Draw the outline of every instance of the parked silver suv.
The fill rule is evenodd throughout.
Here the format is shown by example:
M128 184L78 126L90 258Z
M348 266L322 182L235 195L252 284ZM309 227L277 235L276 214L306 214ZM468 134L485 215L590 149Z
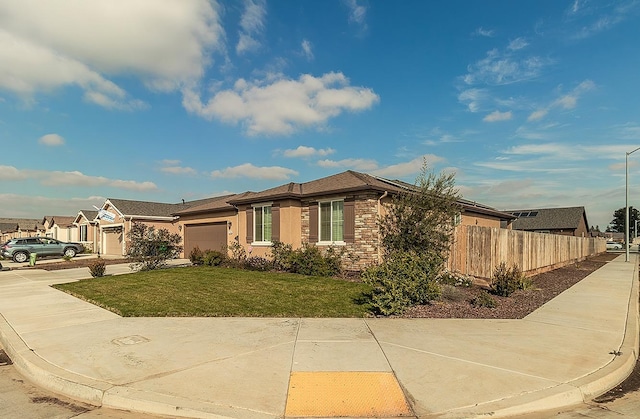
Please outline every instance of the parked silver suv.
M25 238L19 238L11 239L0 248L0 253L3 257L13 259L14 262L22 263L28 261L31 254L36 253L38 257L53 256L63 256L74 257L78 253L83 253L84 247L81 243L66 242L62 242L58 240L46 237L27 237Z

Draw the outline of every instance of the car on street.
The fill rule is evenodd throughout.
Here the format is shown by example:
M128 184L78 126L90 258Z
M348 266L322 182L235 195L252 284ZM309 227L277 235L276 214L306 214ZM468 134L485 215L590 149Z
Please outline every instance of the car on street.
M37 257L58 256L75 257L76 254L84 252L84 247L81 243L69 242L64 242L48 237L26 237L22 238L14 238L5 243L0 249L0 255L5 258L9 258L18 263L22 263L29 261L31 254L37 254Z
M609 250L621 250L623 249L623 245L621 243L613 242L607 242L606 245L606 249Z

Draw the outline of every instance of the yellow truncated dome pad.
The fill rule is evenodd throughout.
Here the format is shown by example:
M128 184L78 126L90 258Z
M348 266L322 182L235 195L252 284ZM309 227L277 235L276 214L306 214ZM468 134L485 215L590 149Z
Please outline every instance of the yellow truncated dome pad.
M290 380L285 415L289 417L390 417L411 415L411 411L402 391L394 375L389 372L292 372Z

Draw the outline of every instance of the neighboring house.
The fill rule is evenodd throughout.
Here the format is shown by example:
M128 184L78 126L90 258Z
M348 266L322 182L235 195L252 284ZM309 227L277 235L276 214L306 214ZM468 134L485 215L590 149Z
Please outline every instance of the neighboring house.
M512 229L544 233L566 235L580 237L589 237L590 235L585 208L581 206L577 207L557 208L524 209L518 210L509 210L503 211L513 215L518 218L512 223Z
M45 216L42 221L45 231L45 235L52 238L63 241L73 241L77 240L77 227L73 224L75 217L69 216Z
M385 213L384 206L391 202L391 195L405 191L413 186L399 181L393 181L353 171L345 172L304 183L290 183L259 192L250 192L224 197L174 213L179 219L179 225L183 227L186 258L196 245L202 250L208 249L217 250L222 249L236 241L253 256L267 256L274 240L289 244L295 249L307 242L324 249L333 246L343 248L349 253L350 269L359 269L380 261L378 218ZM502 222L509 224L515 217L486 206L460 199L461 210L460 223L466 225L478 225L499 228Z
M127 235L135 222L142 223L160 229L165 229L172 233L180 233L181 227L177 222L177 217L173 214L181 210L206 203L215 198L184 202L177 204L119 199L107 199L96 216L98 239L98 252L105 255L126 255Z
M98 222L96 218L99 212L95 210L80 210L76 216L73 222L77 229L77 236L74 241L77 241L83 244L86 249L93 252L97 252L99 243L98 240L99 236L98 231Z
M0 218L0 224L4 227L0 227L0 232L2 239L2 243L3 243L13 238L28 237L44 235L44 227L39 220L35 219L11 218Z

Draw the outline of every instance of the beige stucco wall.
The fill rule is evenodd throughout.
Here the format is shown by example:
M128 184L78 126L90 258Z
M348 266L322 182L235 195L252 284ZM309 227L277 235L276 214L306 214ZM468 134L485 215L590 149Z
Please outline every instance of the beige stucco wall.
M461 225L475 225L483 227L500 228L500 220L486 215L463 212L461 218Z

